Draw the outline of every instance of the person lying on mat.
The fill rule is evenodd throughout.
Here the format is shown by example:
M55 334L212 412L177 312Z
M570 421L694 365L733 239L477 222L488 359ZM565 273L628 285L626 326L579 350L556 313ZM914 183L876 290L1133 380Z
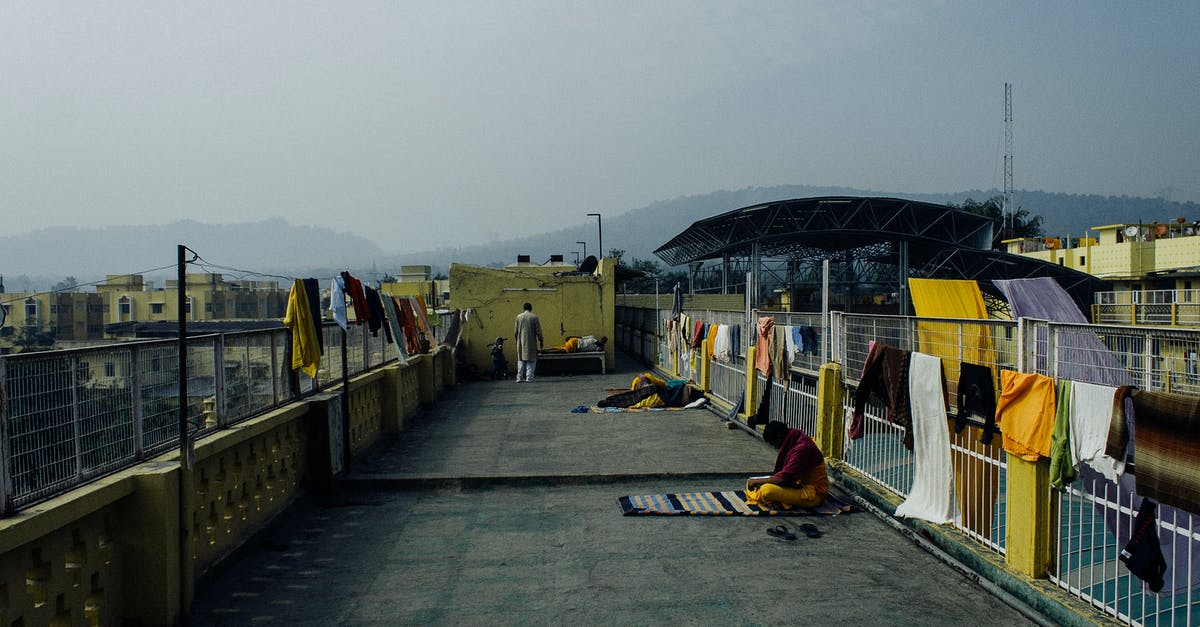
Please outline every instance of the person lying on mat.
M601 336L598 338L589 335L581 337L577 336L568 336L565 342L558 346L542 350L541 353L564 353L587 352L594 352L603 351L607 340L607 336Z
M790 509L794 507L812 508L821 504L829 492L829 486L823 454L811 437L799 429L791 428L781 421L769 421L763 432L763 440L779 451L772 475L752 477L746 483L747 503L780 509Z

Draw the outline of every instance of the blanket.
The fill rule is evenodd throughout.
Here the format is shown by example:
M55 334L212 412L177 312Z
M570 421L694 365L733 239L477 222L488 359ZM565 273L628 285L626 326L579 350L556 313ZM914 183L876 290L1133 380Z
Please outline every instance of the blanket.
M731 491L666 494L655 494L635 496L622 496L617 499L623 515L683 515L766 516L835 515L851 511L853 507L830 494L817 509L796 508L788 510L777 510L749 504L745 501L746 493L742 490Z
M708 398L701 398L681 407L655 407L651 408L639 407L586 406L582 405L576 407L571 410L572 413L609 413L642 412L680 411L701 408L707 404Z

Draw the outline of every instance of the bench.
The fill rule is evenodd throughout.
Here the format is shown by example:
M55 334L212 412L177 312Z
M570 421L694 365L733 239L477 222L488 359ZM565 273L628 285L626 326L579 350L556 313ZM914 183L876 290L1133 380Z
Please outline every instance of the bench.
M538 353L538 362L578 362L592 360L598 360L600 367L601 374L606 374L606 363L604 351L581 351L583 352L565 353Z

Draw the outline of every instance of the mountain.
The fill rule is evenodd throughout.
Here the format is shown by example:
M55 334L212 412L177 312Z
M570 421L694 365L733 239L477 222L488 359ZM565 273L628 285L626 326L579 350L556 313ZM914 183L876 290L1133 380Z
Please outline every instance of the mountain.
M365 279L379 278L409 264L433 265L436 272L445 272L451 262L499 266L516 261L518 254L528 254L536 264L547 261L552 254L562 254L568 262L574 262L578 241L588 241L590 254L595 254L596 222L588 220L577 227L474 246L441 248L400 254L384 252L366 238L325 228L291 225L280 218L245 224L207 224L189 220L158 226L116 226L98 229L62 227L44 229L20 236L0 237L0 273L9 292L43 290L69 275L82 284L103 280L105 274L140 273L155 281L173 278L177 244L183 243L200 255L190 272L217 272L233 277L255 278L256 274L327 277L345 268ZM625 250L625 260L644 259L658 261L653 251L697 220L740 208L776 200L821 196L890 196L940 204L960 204L969 197L979 202L1000 194L998 190L973 190L942 194L893 193L838 187L787 185L727 190L663 200L627 212L603 216L604 248ZM1045 234L1079 236L1088 228L1107 224L1156 220L1161 223L1181 217L1200 220L1200 203L1122 196L1102 196L1016 190L1013 204L1042 217Z

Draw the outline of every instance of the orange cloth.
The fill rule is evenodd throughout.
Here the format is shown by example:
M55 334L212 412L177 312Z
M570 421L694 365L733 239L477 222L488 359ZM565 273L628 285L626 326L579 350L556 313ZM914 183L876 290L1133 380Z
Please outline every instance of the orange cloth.
M1050 457L1052 433L1055 419L1055 388L1053 379L1036 373L1021 373L1009 370L1001 370L1001 395L997 402L996 415L1002 431L1004 448L1008 453L1034 462L1040 457Z
M767 483L747 492L746 503L753 505L783 509L790 509L794 507L811 508L819 506L824 500L829 491L829 485L825 464L821 463L809 470L795 487L788 487Z
M757 323L756 363L755 364L758 371L765 376L769 374L771 367L770 345L773 334L773 330L775 323L773 317L760 317Z
M710 324L706 331L705 342L706 358L711 361L713 357L715 343L717 332L717 324Z

